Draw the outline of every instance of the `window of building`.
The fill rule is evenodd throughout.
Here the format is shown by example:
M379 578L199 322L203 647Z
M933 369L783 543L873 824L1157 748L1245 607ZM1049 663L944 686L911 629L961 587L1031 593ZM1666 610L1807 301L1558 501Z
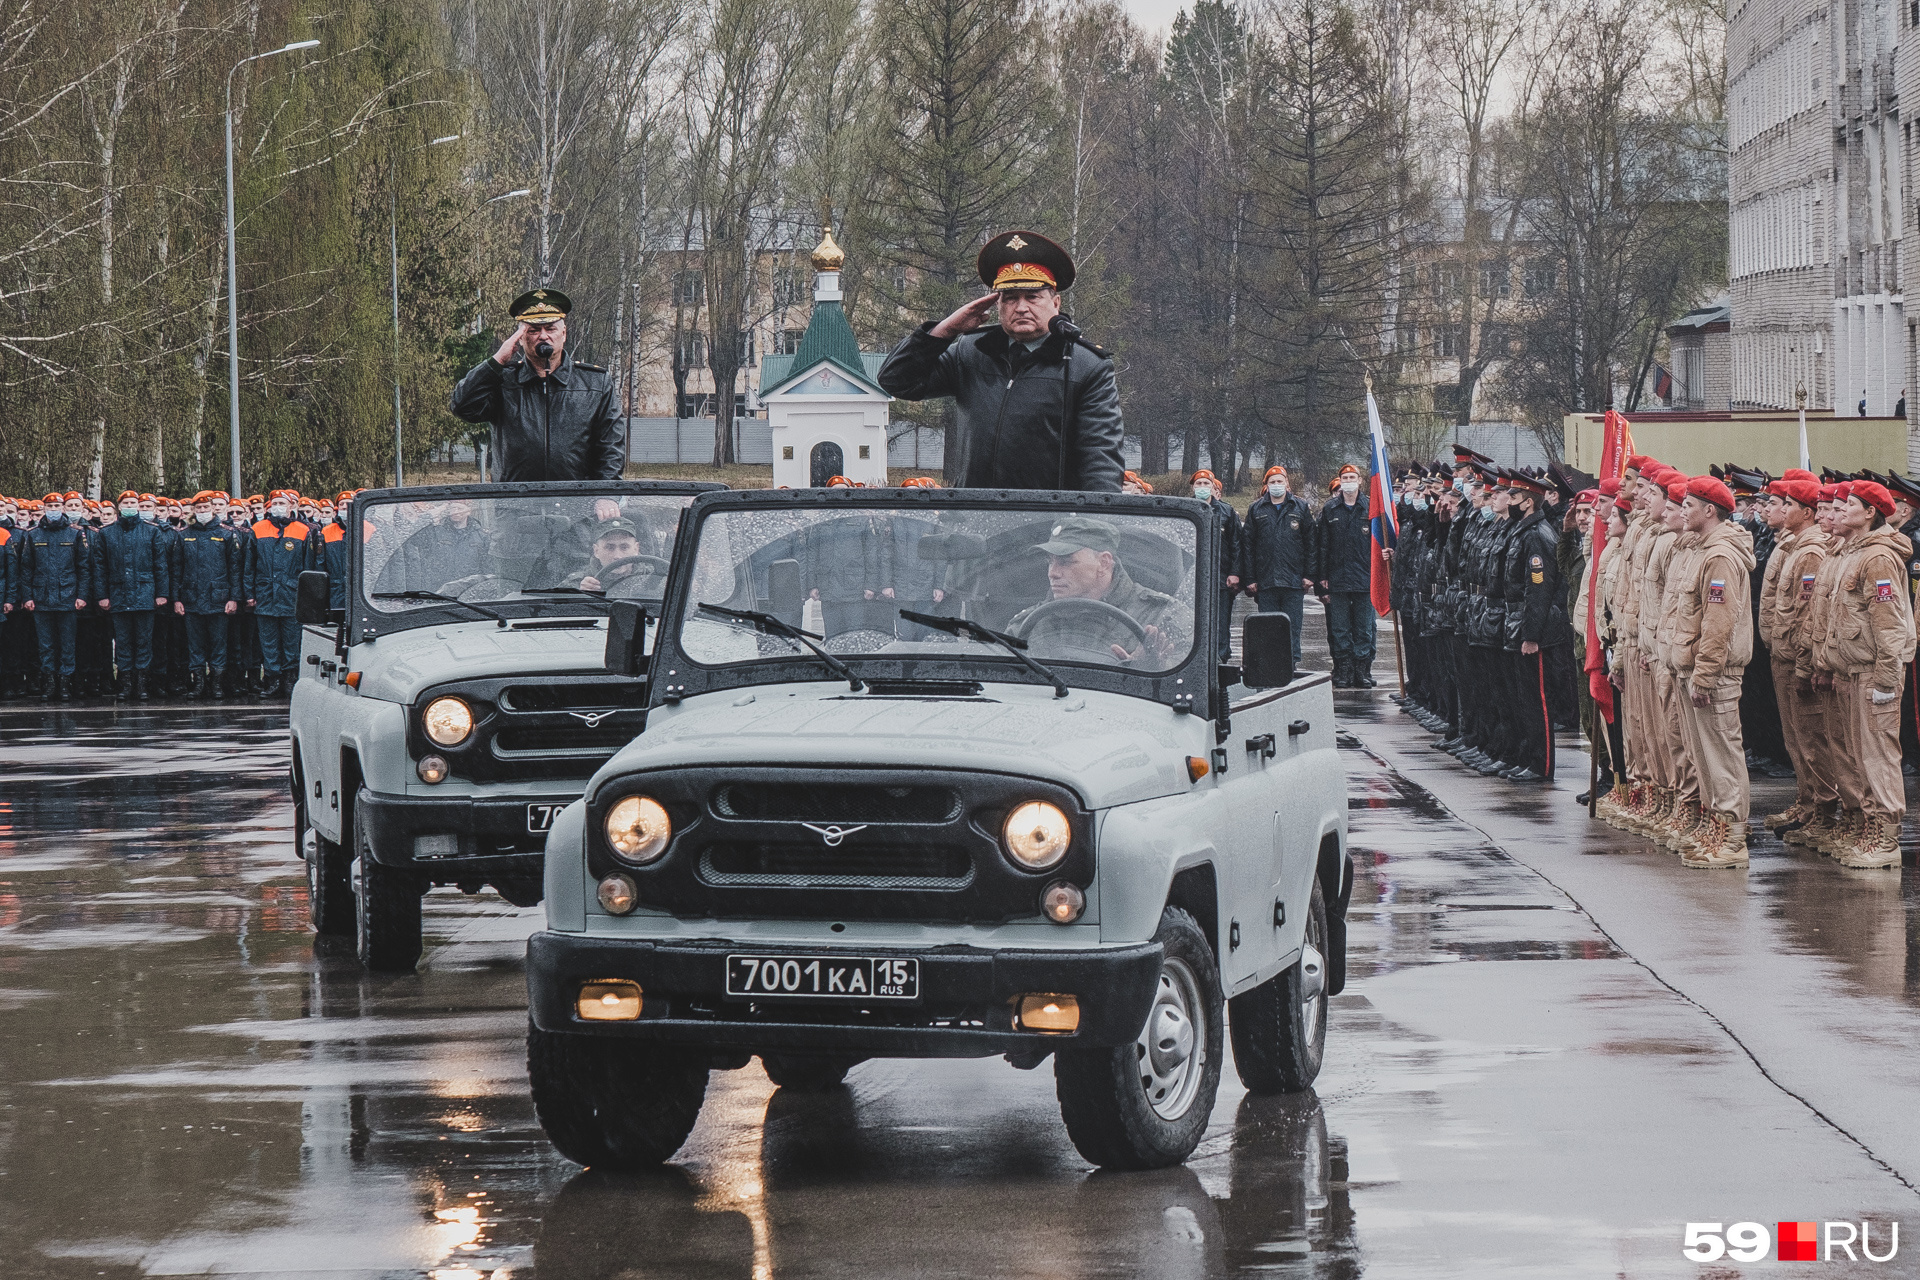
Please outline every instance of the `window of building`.
M791 356L797 354L804 335L804 330L788 328L778 331L773 338L774 354Z
M1454 325L1438 326L1434 332L1434 356L1440 359L1457 359L1457 333Z
M1510 296L1511 290L1510 274L1507 262L1495 259L1482 263L1480 270L1479 292L1482 298L1505 298Z
M1557 281L1557 272L1553 262L1543 259L1530 259L1524 264L1522 286L1525 297L1543 297L1554 293Z
M682 334L680 345L680 365L686 368L696 368L706 366L706 334L696 331L690 331Z
M677 285L677 300L682 306L699 306L704 298L704 277L698 272L684 271L679 274Z
M776 308L786 308L796 305L802 297L802 288L800 280L790 271L776 267L772 282L772 300Z

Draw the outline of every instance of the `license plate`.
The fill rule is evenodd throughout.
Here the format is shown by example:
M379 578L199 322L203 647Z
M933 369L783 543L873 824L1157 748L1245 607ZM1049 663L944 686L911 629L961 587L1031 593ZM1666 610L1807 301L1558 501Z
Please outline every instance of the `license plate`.
M727 957L727 996L759 1000L783 999L813 1001L913 1001L918 999L918 960L834 955L775 956L757 955L731 955Z
M557 816L567 806L559 803L528 803L527 808L527 832L536 834L548 832Z

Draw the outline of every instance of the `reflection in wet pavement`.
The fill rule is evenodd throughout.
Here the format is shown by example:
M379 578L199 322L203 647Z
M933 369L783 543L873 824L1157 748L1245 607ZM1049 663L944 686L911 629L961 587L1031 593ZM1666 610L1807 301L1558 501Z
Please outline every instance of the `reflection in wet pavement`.
M1318 1096L1256 1099L1227 1075L1206 1141L1186 1167L1146 1175L1092 1173L1064 1138L1048 1068L1022 1073L1001 1061L871 1062L854 1069L848 1090L816 1096L775 1090L758 1067L714 1074L701 1124L674 1166L644 1179L582 1172L548 1148L525 1094L522 950L541 913L447 890L428 898L428 953L418 975L372 978L306 931L304 882L290 852L283 710L0 711L0 1248L7 1277L194 1275L512 1277L1080 1276L1695 1274L1677 1255L1681 1221L1899 1214L1911 1193L1766 1078L1716 1024L1657 980L1579 904L1375 753L1378 735L1403 732L1386 702L1343 694L1343 716L1365 732L1345 742L1356 871L1349 992L1338 999ZM1795 910L1780 926L1854 982L1901 1000L1913 990L1905 924L1823 935L1820 915ZM1880 920L1904 918L1897 886ZM1779 871L1812 880L1831 864Z

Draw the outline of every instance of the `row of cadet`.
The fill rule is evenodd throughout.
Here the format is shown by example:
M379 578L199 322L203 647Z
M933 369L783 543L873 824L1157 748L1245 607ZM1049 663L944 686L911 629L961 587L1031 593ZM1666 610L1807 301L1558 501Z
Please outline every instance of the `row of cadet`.
M1219 617L1229 620L1236 595L1251 595L1260 612L1284 612L1290 617L1294 662L1300 664L1305 599L1310 593L1324 605L1335 688L1368 688L1377 684L1371 674L1377 641L1376 615L1371 603L1371 517L1359 467L1346 463L1328 483L1329 494L1317 507L1293 489L1286 467L1270 466L1244 519L1220 498L1221 484L1211 470L1197 470L1191 477L1191 495L1210 504L1220 545ZM1152 486L1129 470L1123 479L1122 492L1152 493ZM1230 627L1218 628L1220 662L1230 661Z
M113 504L90 502L76 493L49 493L40 501L0 498L0 698L63 700L103 696L141 700L154 696L198 698L289 696L300 655L300 629L294 617L298 574L319 567L343 583L346 546L333 513L344 510L353 493L316 501L285 489L236 501L215 490L176 500L128 490Z
M1552 729L1580 720L1599 763L1598 817L1661 843L1695 869L1746 866L1751 771L1796 778L1795 803L1764 820L1786 842L1811 848L1856 868L1897 868L1903 811L1902 730L1916 747L1913 596L1920 570L1914 551L1920 486L1900 476L1790 470L1777 480L1752 468L1730 467L1691 477L1644 455L1631 456L1621 479L1571 493L1559 468L1559 497L1523 544L1512 515L1512 476L1459 448L1450 478L1436 468L1403 486L1406 521L1394 585L1411 658L1407 711L1450 737L1442 746L1486 772L1538 711L1545 729L1545 776L1552 776ZM1497 600L1511 628L1511 588L1490 592L1488 582L1549 587L1548 628L1537 632L1527 609L1519 630L1539 643L1537 664L1521 651L1519 711L1511 683L1483 697L1492 642L1485 626ZM1610 722L1591 699L1596 677L1617 710ZM1597 531L1603 541L1596 574L1587 572Z

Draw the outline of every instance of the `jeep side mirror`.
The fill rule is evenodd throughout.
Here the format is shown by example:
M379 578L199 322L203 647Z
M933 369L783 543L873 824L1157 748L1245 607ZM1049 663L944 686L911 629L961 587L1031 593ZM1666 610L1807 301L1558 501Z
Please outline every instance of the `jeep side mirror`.
M772 562L769 568L769 612L793 626L802 626L803 595L801 587L799 562L795 559L787 558Z
M1284 613L1254 613L1245 619L1242 637L1242 683L1249 689L1281 688L1292 683L1295 676L1293 661L1291 617Z
M643 603L627 600L610 601L609 624L604 666L609 673L624 675L641 675L645 669L645 630L648 614Z
M305 570L298 575L296 598L296 620L302 625L324 625L330 623L330 581L328 573L323 570Z

